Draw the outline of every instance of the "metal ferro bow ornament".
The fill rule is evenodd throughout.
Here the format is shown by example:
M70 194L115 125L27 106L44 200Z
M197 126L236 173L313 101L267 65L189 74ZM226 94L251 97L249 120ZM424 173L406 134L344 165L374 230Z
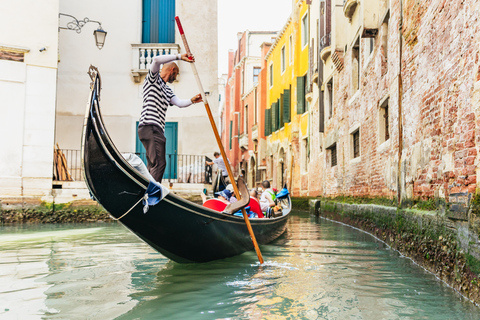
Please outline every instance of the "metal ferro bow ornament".
M83 20L79 20L73 16L68 14L59 13L59 18L62 16L66 16L71 18L74 20L69 22L66 25L66 27L61 27L60 25L59 29L63 29L72 30L76 31L77 33L81 33L81 29L85 26L84 25L90 22L97 23L99 26L101 30L102 28L101 24L99 21L91 20L87 17L86 16Z

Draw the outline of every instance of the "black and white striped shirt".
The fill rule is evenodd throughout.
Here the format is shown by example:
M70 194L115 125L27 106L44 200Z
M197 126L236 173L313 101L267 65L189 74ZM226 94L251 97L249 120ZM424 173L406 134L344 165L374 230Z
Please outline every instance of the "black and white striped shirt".
M150 69L145 79L143 87L143 108L141 113L139 125L158 125L164 132L165 128L165 123L167 108L172 105L170 100L175 96L172 90L159 75L160 71L154 72Z

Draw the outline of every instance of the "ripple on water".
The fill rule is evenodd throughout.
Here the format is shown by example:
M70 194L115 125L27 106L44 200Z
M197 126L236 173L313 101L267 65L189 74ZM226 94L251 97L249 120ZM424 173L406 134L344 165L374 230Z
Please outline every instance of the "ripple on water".
M480 319L480 311L434 277L369 235L346 226L300 214L294 215L289 219L288 232L272 243L261 247L265 263L260 266L253 251L233 258L202 264L177 264L155 252L120 225L114 224L35 226L20 228L2 228L0 243L2 254L0 261L0 319L170 319Z

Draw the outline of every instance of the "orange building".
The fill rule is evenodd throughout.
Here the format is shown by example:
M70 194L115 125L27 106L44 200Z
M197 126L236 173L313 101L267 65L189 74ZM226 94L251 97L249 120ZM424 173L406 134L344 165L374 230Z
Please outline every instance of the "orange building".
M264 58L270 47L270 43L276 36L277 32L265 31L247 31L238 34L238 49L234 52L229 52L229 65L225 93L225 104L222 116L222 140L228 157L235 175L240 175L244 171L245 178L249 187L253 187L265 177L265 165L258 162L260 153L265 149L264 120L263 110L266 104L266 93L263 88L266 80L266 64Z

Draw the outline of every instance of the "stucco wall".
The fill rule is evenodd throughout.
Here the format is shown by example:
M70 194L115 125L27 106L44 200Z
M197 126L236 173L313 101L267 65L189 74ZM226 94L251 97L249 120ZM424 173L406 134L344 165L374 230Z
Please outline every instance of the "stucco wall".
M0 136L0 196L4 197L33 196L47 196L50 192L52 183L54 122L55 104L58 28L58 0L43 1L39 3L25 0L19 0L8 4L0 10L0 30L9 30L2 33L1 44L3 51L18 50L24 54L24 61L11 61L0 59Z

